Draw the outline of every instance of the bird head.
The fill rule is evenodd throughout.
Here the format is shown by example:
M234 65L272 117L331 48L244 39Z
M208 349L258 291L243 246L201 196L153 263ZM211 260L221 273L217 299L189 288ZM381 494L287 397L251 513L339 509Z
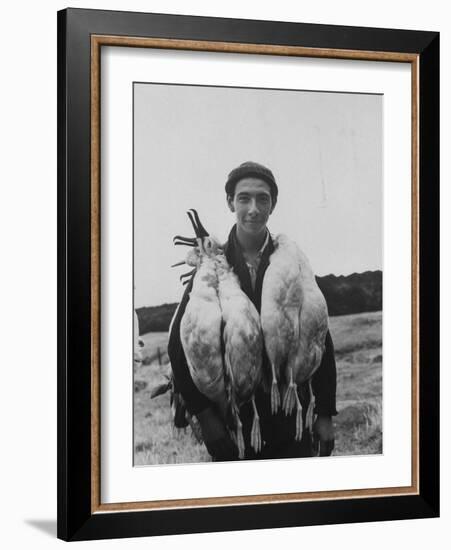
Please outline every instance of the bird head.
M209 257L215 257L223 252L218 241L209 235L209 234L200 221L197 211L191 208L187 213L191 222L196 236L192 238L178 235L174 237L173 241L175 245L185 245L193 248L187 254L185 260L178 262L170 267L174 267L186 264L194 267L194 269L184 274L180 278L186 285L191 277L196 271L202 261L202 258Z
M210 235L201 222L198 214L195 209L190 209L187 214L192 224L196 237L197 246L201 254L205 254L209 256L213 256L221 252L221 248L219 242L215 238Z
M186 263L190 265L198 265L197 255L204 255L213 256L222 252L220 244L216 239L209 234L202 224L196 210L191 208L187 213L193 227L195 233L195 237L186 237L178 235L174 237L173 241L175 245L186 245L194 248L195 253L189 253L185 262L181 262L175 265L182 265L182 263Z

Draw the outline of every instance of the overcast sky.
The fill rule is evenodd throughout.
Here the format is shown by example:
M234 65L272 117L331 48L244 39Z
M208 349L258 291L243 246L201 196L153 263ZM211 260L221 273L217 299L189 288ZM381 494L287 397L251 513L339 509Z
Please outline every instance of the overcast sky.
M194 235L185 210L195 208L208 231L224 242L235 219L226 206L224 186L228 173L242 162L252 160L266 165L273 171L279 188L279 200L267 226L272 233L285 233L295 240L308 256L316 275L345 274L382 268L382 96L361 94L150 84L134 84L134 261L135 307L179 301L183 290L179 278L185 268L170 268L171 264L184 257L187 248L173 246L172 238L175 234Z

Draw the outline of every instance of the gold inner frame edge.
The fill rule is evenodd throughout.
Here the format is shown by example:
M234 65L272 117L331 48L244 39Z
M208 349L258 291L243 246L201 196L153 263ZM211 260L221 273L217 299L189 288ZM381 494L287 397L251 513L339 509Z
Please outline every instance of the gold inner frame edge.
M359 50L350 50L242 43L134 37L107 35L91 35L91 42L91 209L91 513L173 509L280 503L285 502L305 502L317 500L329 500L414 495L419 494L419 273L419 55L396 52L386 52ZM100 197L101 193L100 150L100 51L102 46L132 47L234 53L341 59L363 60L411 63L411 162L412 254L412 386L411 390L412 412L412 477L410 486L296 493L232 496L102 504L100 496Z

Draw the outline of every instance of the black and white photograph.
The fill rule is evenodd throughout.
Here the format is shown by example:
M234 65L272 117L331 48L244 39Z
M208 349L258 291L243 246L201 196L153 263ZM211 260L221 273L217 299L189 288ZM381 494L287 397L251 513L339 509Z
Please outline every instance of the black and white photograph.
M83 542L83 550L106 548L168 550L293 549L374 550L400 546L420 550L449 537L451 519L450 460L451 454L450 335L451 208L451 131L451 28L446 3L435 0L405 4L382 0L372 10L364 1L256 2L76 0L40 2L7 3L3 10L2 163L2 312L2 546L7 549L54 550L64 542Z
M383 454L383 344L382 340L383 218L383 95L309 90L231 87L133 82L133 242L134 333L133 466Z

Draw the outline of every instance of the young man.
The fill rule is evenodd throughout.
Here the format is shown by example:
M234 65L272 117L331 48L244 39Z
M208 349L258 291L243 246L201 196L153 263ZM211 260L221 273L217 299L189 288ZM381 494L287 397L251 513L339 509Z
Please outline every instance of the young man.
M225 187L228 207L235 214L236 222L229 235L225 248L226 257L240 281L242 289L260 313L263 278L275 245L267 228L267 222L277 203L278 188L271 170L256 162L245 162L230 173ZM205 444L213 460L220 461L238 459L237 449L230 437L222 419L211 402L198 391L191 378L180 339L180 322L186 307L192 286L192 281L188 284L172 326L168 349L174 376L175 388L183 397L189 412L198 418ZM240 411L246 448L245 459L281 458L313 456L311 435L305 429L301 442L295 441L295 412L287 417L280 408L276 415L272 415L269 395L259 389L256 394L256 401L264 444L261 452L257 455L250 446L250 434L253 416L251 404L244 405ZM332 418L337 412L335 408L336 380L336 368L332 341L329 332L326 338L326 345L321 364L311 380L316 402L315 411L317 415L314 427L314 443L319 443L319 455L329 456L334 447L334 432ZM299 393L303 407L304 422L308 403L305 399L306 392L300 386ZM264 352L263 360L267 367L268 360Z

